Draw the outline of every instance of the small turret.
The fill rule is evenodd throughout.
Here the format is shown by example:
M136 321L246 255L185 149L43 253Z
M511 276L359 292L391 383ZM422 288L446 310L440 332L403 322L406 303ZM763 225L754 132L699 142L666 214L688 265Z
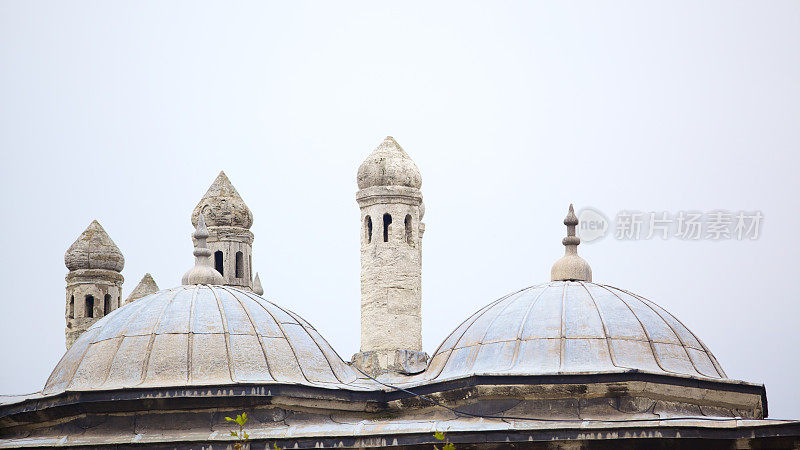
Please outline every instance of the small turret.
M68 349L82 333L98 320L120 306L121 290L124 279L120 272L124 267L124 258L121 252L98 222L95 219L70 247L65 255L65 264L69 271L66 277L66 345Z
M249 230L253 223L253 214L247 206L224 172L220 172L206 193L194 209L191 219L193 226L197 226L201 213L205 218L209 233L208 246L212 255L212 265L223 277L223 284L253 290L252 252L253 234Z

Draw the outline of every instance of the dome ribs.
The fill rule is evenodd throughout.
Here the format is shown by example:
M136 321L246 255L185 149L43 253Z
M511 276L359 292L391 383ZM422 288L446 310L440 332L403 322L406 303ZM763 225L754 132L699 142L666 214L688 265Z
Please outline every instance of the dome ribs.
M619 300L630 311L632 315L637 321L646 337L655 361L659 368L660 368L666 372L675 373L665 368L661 361L657 351L655 347L654 342L647 329L630 305L615 292L605 285L595 285L607 291Z
M339 371L335 368L331 358L319 342L321 340L328 348L338 360L343 362L338 354L317 331L314 327L297 314L289 310L285 309L274 303L268 300L261 298L261 300L268 303L296 321L301 327L311 342L315 345L326 362L334 379L344 384L349 384L353 381L345 381L340 375ZM357 380L358 376L354 373L352 373L353 378ZM248 296L251 296L251 293L242 291ZM302 368L298 358L298 364ZM347 366L343 365L340 369ZM314 381L309 379L310 383ZM312 334L313 331L317 335ZM287 341L289 340L287 335Z
M696 335L677 318L656 304L649 300L634 293L625 291L655 311L667 324L675 333L678 338L683 344L688 356L698 373L708 376L701 371L694 359L689 349L694 349L704 353L712 364L712 366L719 377L725 378L726 376L716 360ZM700 348L691 345L687 345L680 335L679 331L675 329L665 315L676 322L688 334L695 340Z
M225 312L224 306L217 292L218 287L208 286L214 296L218 306L218 311L221 317L224 338L226 349L226 359L229 377L232 382L237 381L234 375L230 338L230 330Z
M609 354L612 364L616 367L624 368L620 366L617 362L614 349L613 349L609 331L604 318L603 313L600 308L591 292L589 290L584 282L578 281L580 285L586 292L588 296L591 300L594 306L599 318L605 336L605 340L608 348Z
M506 295L492 302L478 311L461 323L451 335L446 338L436 351L431 359L431 365L433 364L433 360L450 338L454 334L463 326L465 326L459 337L452 344L446 357L439 370L435 375L431 374L430 379L437 378L447 368L454 350L458 348L459 343L469 328L471 326L489 310L501 302L516 294L517 294L522 292L529 288L526 288Z
M522 317L516 336L515 347L510 368L517 367L522 339L522 334L530 314L534 307L536 305L547 289L551 287L550 285L543 285L541 286L533 286L526 289L525 291L534 290L541 287L541 291L532 302L530 301L525 313Z
M164 306L160 313L156 322L152 327L149 336L150 337L147 348L145 352L145 358L142 367L142 371L140 385L146 385L148 376L150 372L153 350L156 345L158 327L164 315L172 302L179 295L183 289L179 287L167 292L174 292L174 294ZM152 296L147 304L137 310L136 317L149 306L158 297ZM191 363L191 354L187 355L187 366ZM187 379L191 368L187 367ZM133 323L133 318L128 323ZM191 337L191 330L189 334ZM191 347L189 342L189 349ZM195 289L196 296L196 288Z
M269 360L266 348L262 338L258 333L258 329L249 308L244 303L240 297L232 290L226 287L221 288L226 291L234 297L238 301L249 320L253 328L255 337L258 341L263 353L264 359L268 374L272 380L277 380L274 375ZM247 297L249 301L253 301L251 298Z
M666 325L672 332L681 344L681 346L686 355L688 360L698 375L703 375L708 376L701 371L697 366L690 353L688 349L688 345L686 343L680 335L670 323L664 317L659 311L646 302L643 302L639 297L632 293L628 291L620 289L620 291L624 292L640 302L646 306L654 312Z

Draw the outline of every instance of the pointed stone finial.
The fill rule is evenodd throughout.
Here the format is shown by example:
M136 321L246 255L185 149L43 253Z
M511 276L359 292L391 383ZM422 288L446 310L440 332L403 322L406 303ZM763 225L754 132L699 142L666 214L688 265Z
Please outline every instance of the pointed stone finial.
M160 291L156 283L152 277L150 273L146 273L138 284L133 290L124 302L126 304L139 299L148 295Z
M580 239L576 234L576 227L579 222L572 204L570 204L568 213L563 223L567 226L567 236L561 241L565 247L565 255L554 264L551 270L551 281L592 281L592 273L591 268L588 263L577 254L577 247L580 243Z
M258 295L260 296L264 294L264 290L261 283L260 278L258 273L256 273L253 283L253 292Z
M205 223L204 215L200 214L198 220L196 230L193 234L195 241L195 248L193 252L195 259L195 266L191 269L182 277L182 285L206 284L211 285L222 285L224 280L221 274L212 267L210 259L212 252L207 247L206 239L210 236Z

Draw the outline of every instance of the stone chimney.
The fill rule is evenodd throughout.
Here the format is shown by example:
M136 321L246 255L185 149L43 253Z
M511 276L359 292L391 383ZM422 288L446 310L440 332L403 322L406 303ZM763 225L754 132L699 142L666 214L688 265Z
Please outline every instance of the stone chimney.
M424 226L421 222L423 212L420 174L416 165L392 137L387 137L360 166L357 179L359 188L357 199L361 213L361 351L353 356L353 364L371 376L387 372L411 374L426 369L428 356L422 350L421 297L421 242Z

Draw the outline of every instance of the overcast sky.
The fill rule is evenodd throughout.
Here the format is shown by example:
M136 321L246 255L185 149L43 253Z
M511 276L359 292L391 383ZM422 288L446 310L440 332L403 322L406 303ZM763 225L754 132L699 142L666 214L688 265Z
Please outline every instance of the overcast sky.
M798 179L800 136L800 2L421 2L144 2L0 2L0 174L2 178L0 360L0 394L39 391L64 351L64 252L93 219L98 219L125 255L125 297L147 271L163 289L178 285L182 274L192 266L190 213L219 171L224 169L255 215L253 264L260 273L267 297L309 320L347 361L359 348L359 212L355 199L357 166L387 134L395 137L421 168L426 206L423 281L424 348L430 354L456 325L491 300L526 286L549 281L551 264L563 254L564 217L568 203L597 209L613 220L619 211L761 211L764 217L758 240L617 240L612 234L578 249L592 266L595 281L627 289L651 299L681 319L714 353L731 378L766 384L771 417L800 418L800 318Z

